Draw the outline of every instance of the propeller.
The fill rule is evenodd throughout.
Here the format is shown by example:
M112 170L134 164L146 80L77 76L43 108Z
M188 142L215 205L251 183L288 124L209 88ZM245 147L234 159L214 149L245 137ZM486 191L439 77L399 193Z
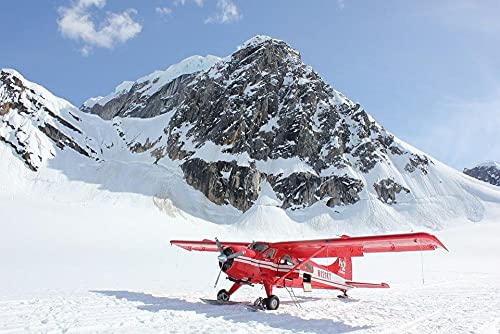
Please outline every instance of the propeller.
M214 287L214 289L217 285L221 274L227 261L234 259L245 254L245 251L241 251L239 252L233 253L232 249L228 248L227 247L225 251L216 236L215 238L215 242L217 247L219 251L218 260L220 264L220 270L217 277Z

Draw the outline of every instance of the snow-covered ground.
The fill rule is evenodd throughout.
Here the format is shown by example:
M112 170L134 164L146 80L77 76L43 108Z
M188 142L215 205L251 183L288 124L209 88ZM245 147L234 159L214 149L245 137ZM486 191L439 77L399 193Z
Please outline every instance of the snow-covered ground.
M203 304L198 298L213 298L218 290L230 284L222 279L217 289L213 288L218 268L215 254L189 253L169 245L169 239L191 239L214 238L237 240L294 238L326 236L316 230L295 222L264 200L244 217L241 224L214 224L180 210L167 198L155 198L152 184L144 183L145 174L153 178L169 174L156 170L165 167L137 164L135 171L121 174L119 162L102 165L94 173L106 173L107 183L97 175L84 175L89 169L83 164L74 172L83 174L73 178L55 165L35 173L29 171L4 145L0 147L0 333L288 333L292 332L321 333L496 333L500 332L500 208L492 201L480 223L453 221L453 227L435 233L450 250L421 253L368 255L354 260L354 280L388 282L392 289L351 291L351 300L339 300L333 291L296 292L299 297L301 309L291 303L286 291L276 290L283 303L278 310L270 312L250 312L243 305L217 306ZM234 301L251 302L265 292L258 287L244 287L233 296ZM212 205L194 193L185 194L187 205L197 205L206 216L214 215ZM74 165L80 164L77 156L67 156ZM58 165L63 163L68 150L59 155ZM187 188L176 191L190 192ZM341 232L349 232L345 226ZM124 191L133 188L138 191Z

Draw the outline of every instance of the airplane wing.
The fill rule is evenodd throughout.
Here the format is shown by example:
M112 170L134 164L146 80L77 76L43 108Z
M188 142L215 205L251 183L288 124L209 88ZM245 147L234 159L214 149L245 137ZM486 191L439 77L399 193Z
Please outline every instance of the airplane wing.
M366 253L389 252L420 251L434 250L440 248L447 249L438 238L433 235L426 233L410 233L408 234L400 234L369 236L353 237L343 236L339 238L280 242L274 243L270 243L269 247L283 250L298 258L308 258L312 256L315 258L340 257L348 257L362 256Z
M198 251L215 252L219 252L215 241L209 240L210 239L205 239L201 241L175 240L170 240L171 245L175 245L189 251ZM241 242L220 242L223 247L237 246L241 246L245 247L249 245L249 243Z

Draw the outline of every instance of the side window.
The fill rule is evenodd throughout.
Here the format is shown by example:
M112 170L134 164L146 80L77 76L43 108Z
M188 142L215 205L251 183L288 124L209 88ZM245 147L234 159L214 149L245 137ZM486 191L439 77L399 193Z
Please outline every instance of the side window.
M307 270L311 272L313 271L313 267L309 262L305 264L306 271Z
M269 251L268 249L264 255L264 258L271 259L273 258L276 252L276 250L274 249L269 249Z
M287 254L283 256L280 260L280 264L285 265L290 265L288 266L292 265L297 264L293 262L291 256L290 256Z

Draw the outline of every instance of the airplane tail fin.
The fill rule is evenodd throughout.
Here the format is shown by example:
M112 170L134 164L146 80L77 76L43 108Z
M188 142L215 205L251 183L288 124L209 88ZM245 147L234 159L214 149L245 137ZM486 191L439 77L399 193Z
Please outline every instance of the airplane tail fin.
M339 257L334 263L327 267L329 271L333 272L337 275L342 277L347 280L352 280L352 259L349 255L345 257Z

